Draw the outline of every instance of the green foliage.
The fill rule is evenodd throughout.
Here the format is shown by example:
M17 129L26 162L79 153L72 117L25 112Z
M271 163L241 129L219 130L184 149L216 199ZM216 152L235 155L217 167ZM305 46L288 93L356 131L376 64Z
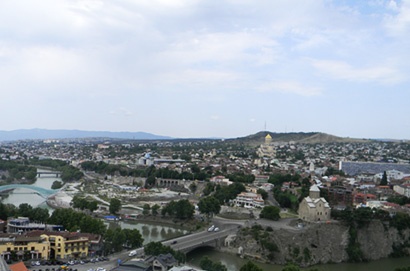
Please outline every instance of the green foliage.
M410 202L410 198L404 196L394 195L395 196L391 196L386 200L389 202L395 203L401 205L409 204Z
M383 186L388 185L388 183L386 171L384 171L382 177L381 182L380 180L380 185Z
M18 214L18 210L17 207L11 204L5 204L1 202L0 203L0 219L1 219L5 221L10 217L14 217L21 216L23 215Z
M220 262L214 262L206 256L202 258L201 257L200 263L200 265L199 263L201 269L209 271L227 271L227 268Z
M257 192L259 194L262 196L263 200L266 200L268 197L268 192L266 190L262 189L258 189Z
M151 208L149 204L144 204L143 207L143 215L147 215L151 212L150 211Z
M152 205L151 212L153 216L154 216L158 215L158 211L160 208L161 207L157 204L156 203L153 207Z
M278 207L274 206L265 206L262 210L260 214L260 218L265 218L270 220L274 220L276 221L280 219L280 210Z
M106 228L102 220L87 215L82 212L78 212L72 209L56 209L48 220L48 224L54 224L61 225L69 231L75 231L80 230L81 232L99 234L104 235Z
M54 181L52 184L51 189L58 189L62 188L64 184L63 183L63 182L58 181Z
M198 207L200 212L207 215L212 217L214 214L218 214L220 212L221 206L219 200L212 196L208 196L208 197L201 198L199 202L198 203Z
M237 195L246 190L245 186L241 183L234 183L228 186L222 186L218 185L217 184L215 193L213 195L215 198L219 200L220 204L225 204L223 203L229 202L229 200L235 199Z
M189 219L193 217L194 212L195 208L188 200L184 199L176 202L174 201L169 202L165 207L163 207L161 212L163 216L167 215L180 219Z
M241 270L239 271L263 271L263 269L257 266L257 265L250 261L249 261L239 269Z
M341 176L345 176L345 173L343 171L336 169L332 167L330 167L326 170L325 175L326 176L337 175Z
M275 173L270 175L268 182L273 184L277 187L282 185L285 182L293 182L300 183L301 176L297 174L293 175L289 174L285 174Z
M394 271L410 271L410 265L409 267L395 268Z
M41 222L42 223L46 222L49 217L49 213L47 209L41 208L40 207L32 208L32 206L26 203L21 203L23 204L20 204L17 211L16 216L28 217L31 221Z
M73 208L75 208L83 210L87 209L91 211L91 212L97 210L98 208L98 202L95 200L88 200L85 198L75 195L72 200L71 203Z
M76 181L80 180L83 176L83 173L77 168L67 164L65 161L49 159L41 159L43 160L36 159L32 159L28 161L30 164L38 166L50 167L57 171L61 172L61 179L65 182L72 181Z
M273 189L275 199L276 199L282 208L291 208L292 210L296 210L298 207L299 202L297 197L288 191L282 191L280 187L276 188L275 186L274 191Z
M6 180L7 182L11 182L17 180L25 179L31 182L35 182L37 174L37 170L35 167L27 165L21 162L15 161L0 160L0 171L7 171L9 176Z
M177 251L173 250L172 248L168 246L164 246L161 242L151 242L144 246L144 251L146 255L159 256L157 255L171 253L178 262L183 263L186 261L186 257L184 253Z
M115 215L121 208L121 202L120 200L116 198L112 198L110 201L109 210L110 213Z
M228 174L227 177L230 181L234 182L243 183L253 183L255 179L255 176L252 174L247 175L242 172L235 172L237 173Z
M366 260L364 257L363 253L361 250L360 245L357 240L357 229L353 226L352 225L349 229L349 242L346 251L348 255L350 263L351 262L362 262Z
M117 228L113 229L108 229L105 234L104 237L104 253L109 254L122 251L123 250L123 246L126 242L127 241L125 233L120 229L122 228Z
M207 196L211 194L214 190L216 185L213 183L208 182L207 184L206 182L205 189L204 187L203 192L204 196Z

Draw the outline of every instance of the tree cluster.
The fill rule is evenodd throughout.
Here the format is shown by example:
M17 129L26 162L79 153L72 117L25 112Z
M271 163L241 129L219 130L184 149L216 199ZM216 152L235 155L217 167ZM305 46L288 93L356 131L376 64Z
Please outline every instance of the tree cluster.
M20 204L18 208L16 206L9 204L4 204L0 202L0 219L5 220L5 221L10 217L27 217L32 221L43 223L47 222L47 221L49 217L49 213L47 209L42 208L38 207L34 208L30 205L26 203L24 203Z
M31 181L29 182L34 182L36 179L37 174L37 170L35 167L27 165L23 163L18 161L14 161L0 160L0 171L4 171L8 173L8 176L4 175L3 174L2 179L6 181L8 183L10 183L16 180L20 180L25 179Z
M193 217L194 212L195 208L188 200L184 199L177 201L172 201L162 208L161 212L162 216L166 216L166 215L177 218L178 219L189 219Z
M49 224L53 224L62 225L67 231L73 232L79 230L82 232L98 234L103 235L106 231L106 227L102 220L95 218L81 212L76 211L72 209L56 209L51 216L48 221Z
M264 219L274 220L276 221L280 219L280 210L278 207L274 206L265 206L262 210L260 214L260 218L266 218Z
M209 271L227 271L227 267L220 262L214 262L209 258L206 256L201 259L200 264L199 264L201 269Z
M98 209L98 201L84 198L77 195L75 195L72 200L71 203L73 208L78 208L76 209L84 210L86 209L91 211L92 212Z
M116 228L114 229L108 229L104 236L104 253L109 254L122 251L124 247L132 249L141 247L144 241L140 232L136 229L126 229Z

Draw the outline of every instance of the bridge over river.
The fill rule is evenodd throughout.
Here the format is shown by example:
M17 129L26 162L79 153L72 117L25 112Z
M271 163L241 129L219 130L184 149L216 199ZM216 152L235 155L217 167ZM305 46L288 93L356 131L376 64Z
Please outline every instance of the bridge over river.
M235 234L238 230L238 225L225 225L224 228L217 232L209 232L206 230L199 232L194 233L179 237L162 242L163 245L168 246L177 251L180 251L184 253L187 253L197 248L202 247L210 247L217 248L224 245L225 238L229 235ZM140 255L144 254L144 248L136 249L137 253L137 257Z
M50 196L57 193L59 190L48 189L32 185L20 184L9 184L11 185L6 185L0 186L0 193L3 191L11 190L19 188L23 188L26 189L33 191L34 192L20 192L23 193L35 193L46 199Z

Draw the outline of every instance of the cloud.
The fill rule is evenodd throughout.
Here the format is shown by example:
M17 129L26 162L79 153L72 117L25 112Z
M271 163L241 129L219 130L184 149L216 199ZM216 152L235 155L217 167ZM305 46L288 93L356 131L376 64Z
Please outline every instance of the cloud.
M212 115L210 118L213 120L218 120L221 118L217 115Z
M272 82L266 83L258 87L258 90L262 92L279 92L295 94L303 96L316 96L321 94L322 93L322 89L318 87L305 86L297 82L287 81L276 81Z
M407 38L410 32L410 1L400 1L400 5L395 1L389 1L387 7L394 13L386 13L384 20L384 26L390 35L397 36L405 37Z
M312 66L321 72L330 76L337 79L350 81L357 82L373 82L387 84L396 84L404 81L404 76L399 69L395 68L388 64L368 67L354 67L343 61L327 60L311 60Z

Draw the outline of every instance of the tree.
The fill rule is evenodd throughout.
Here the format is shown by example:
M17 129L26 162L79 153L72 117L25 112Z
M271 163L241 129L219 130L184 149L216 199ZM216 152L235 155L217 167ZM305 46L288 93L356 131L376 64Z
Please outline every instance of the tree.
M220 212L221 206L219 200L212 196L207 196L209 197L201 198L198 204L199 211L202 213L207 215L207 217L211 217L215 214L217 214Z
M114 198L110 200L109 211L110 213L115 215L121 208L121 201L118 199Z
M62 182L58 181L54 181L51 187L51 189L58 189L62 188L63 184Z
M154 216L158 215L158 211L160 208L161 207L157 204L156 203L153 207L152 205L151 212L153 216Z
M136 229L123 229L126 239L125 244L127 247L134 248L138 248L142 246L144 240L142 237L141 233Z
M380 182L380 185L383 186L388 185L388 183L386 171L384 171L383 174L382 178Z
M274 206L265 206L262 210L260 214L260 218L264 218L272 220L279 220L280 218L280 210L278 207Z
M252 262L250 261L249 261L239 269L241 270L239 271L263 271L263 269L262 269Z
M154 186L156 182L156 179L154 175L150 175L152 176L148 176L145 182L145 188L150 188Z
M200 264L201 269L209 271L227 271L227 267L220 262L214 262L211 260L206 256L201 259Z
M143 215L147 215L151 212L150 211L151 208L149 204L144 204L143 207Z
M268 197L268 192L266 190L262 189L258 189L257 192L259 194L262 196L263 200L266 200Z

